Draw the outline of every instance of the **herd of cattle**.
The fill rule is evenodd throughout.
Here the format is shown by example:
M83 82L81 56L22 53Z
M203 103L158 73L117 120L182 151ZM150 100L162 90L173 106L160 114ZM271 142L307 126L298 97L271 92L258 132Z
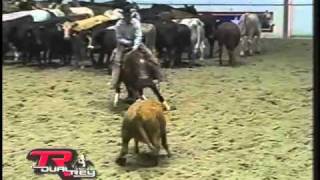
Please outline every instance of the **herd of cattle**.
M114 26L117 20L121 18L121 7L103 3L98 3L80 2L81 7L68 7L62 6L52 9L45 7L39 9L14 12L3 14L3 54L13 51L16 59L21 58L24 64L36 59L40 64L45 63L49 63L54 59L58 59L65 65L70 64L73 57L76 66L80 65L89 57L93 65L97 67L104 65L109 65L112 54L116 46L116 40ZM197 58L202 59L208 57L213 59L214 53L214 42L217 41L219 46L219 55L221 64L222 47L225 46L228 51L230 62L233 65L234 57L234 50L240 44L241 51L240 55L248 54L253 55L254 51L259 52L259 41L262 23L270 23L270 18L269 14L258 15L254 14L246 13L241 17L239 25L231 22L226 22L220 23L218 19L211 15L200 15L193 6L186 6L183 8L176 8L166 5L155 4L150 8L138 9L141 19L145 44L161 59L164 64L170 67L177 65L181 62L182 53L187 52L192 66ZM206 44L209 44L209 56L205 55ZM98 53L98 60L95 58Z

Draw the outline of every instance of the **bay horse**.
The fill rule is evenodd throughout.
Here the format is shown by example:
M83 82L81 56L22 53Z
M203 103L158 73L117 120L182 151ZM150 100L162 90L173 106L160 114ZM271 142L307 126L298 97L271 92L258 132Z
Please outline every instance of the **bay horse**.
M114 106L116 106L118 102L121 89L120 90L120 85L122 81L127 89L129 98L131 96L136 99L147 99L143 95L143 89L149 87L157 97L160 102L164 105L167 110L171 110L169 106L161 94L154 81L155 73L155 69L157 65L152 62L148 61L143 53L138 50L133 51L127 48L124 53L122 60L122 64L120 67L120 76L119 83L116 89L116 93L114 99Z

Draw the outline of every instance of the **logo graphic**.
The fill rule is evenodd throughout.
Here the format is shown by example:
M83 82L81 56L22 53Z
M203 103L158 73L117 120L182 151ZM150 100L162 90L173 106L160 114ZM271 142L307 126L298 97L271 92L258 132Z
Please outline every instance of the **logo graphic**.
M36 174L47 174L45 173L58 174L62 180L67 180L71 179L88 178L92 178L96 177L96 172L93 168L93 164L89 161L86 160L83 154L78 156L77 151L70 149L34 149L28 153L27 158L28 160L37 161L36 165L32 166Z

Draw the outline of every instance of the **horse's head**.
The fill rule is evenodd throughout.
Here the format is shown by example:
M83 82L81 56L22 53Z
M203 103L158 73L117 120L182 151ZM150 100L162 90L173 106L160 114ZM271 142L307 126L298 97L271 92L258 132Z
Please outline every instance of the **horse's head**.
M152 69L154 65L148 60L146 58L144 54L138 50L132 51L131 50L128 52L126 52L123 58L123 62L124 62L123 66L123 70L126 72L125 77L126 75L128 79L152 79L153 76L151 68Z
M141 62L140 63L140 59L143 59L143 57L140 51L139 53L139 50L132 50L132 48L130 47L126 48L124 50L123 62L126 62L124 63L124 67L127 66L131 66L138 67L138 66Z

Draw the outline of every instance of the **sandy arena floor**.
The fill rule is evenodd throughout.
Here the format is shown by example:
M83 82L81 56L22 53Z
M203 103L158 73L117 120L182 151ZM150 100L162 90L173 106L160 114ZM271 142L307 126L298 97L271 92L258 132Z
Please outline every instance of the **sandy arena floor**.
M26 159L27 153L34 148L72 148L87 155L88 159L93 162L98 173L97 179L104 180L122 179L147 180L166 179L236 180L291 180L295 179L308 180L312 178L312 40L274 40L263 40L264 54L246 58L238 58L242 65L232 68L227 66L219 67L216 59L205 60L204 65L193 69L183 68L164 70L169 80L161 85L161 91L174 109L170 113L171 118L168 124L168 141L173 154L171 158L162 157L158 167L143 167L143 159L132 154L129 166L125 168L117 166L113 161L120 151L120 129L123 111L128 107L122 103L117 109L111 107L113 93L107 84L110 79L105 70L96 70L89 68L82 70L71 70L71 67L51 68L27 67L20 65L4 65L3 70L4 130L3 165L4 179L9 180L51 180L59 179L57 175L36 176L31 169L32 162ZM154 96L147 90L147 97ZM141 151L148 151L144 144ZM133 141L130 145L133 154Z

